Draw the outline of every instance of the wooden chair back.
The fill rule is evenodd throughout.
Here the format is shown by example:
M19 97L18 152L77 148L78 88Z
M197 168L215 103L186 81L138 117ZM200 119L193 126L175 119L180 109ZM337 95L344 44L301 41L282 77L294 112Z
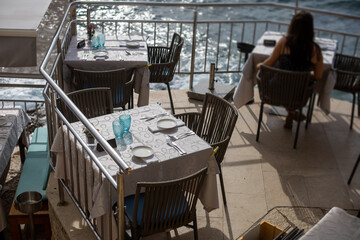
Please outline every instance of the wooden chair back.
M112 97L111 88L89 88L86 89L75 91L68 94L68 96L72 101L87 118L91 118L99 116L108 114L113 112ZM73 113L66 105L61 99L57 99L57 106L70 123L78 121L78 119Z
M313 85L310 72L301 72L289 71L267 66L261 64L260 71L258 77L258 87L261 101L267 104L278 106L282 106L289 109L299 109L306 105L307 101L311 95L313 91Z
M105 87L109 87L112 91L113 107L116 108L120 107L125 109L127 103L129 108L133 108L133 94L134 80L133 69L127 69L123 68L121 69L102 71L90 71L86 70L74 69L75 85L77 90L89 88Z
M207 168L205 168L185 178L165 182L149 183L141 182L137 184L132 221L132 229L139 229L139 235L145 236L160 232L163 232L169 229L174 229L186 225L195 220L196 222L196 205L199 195L200 190L204 181L207 172ZM140 220L138 214L140 195L144 193L143 209L141 217L140 229L137 224Z
M238 116L238 112L234 105L230 103L222 98L212 94L208 93L205 96L202 111L197 130L197 134L214 147L219 146L219 148L215 156L216 159L219 164L222 162L227 149L227 147L235 127Z

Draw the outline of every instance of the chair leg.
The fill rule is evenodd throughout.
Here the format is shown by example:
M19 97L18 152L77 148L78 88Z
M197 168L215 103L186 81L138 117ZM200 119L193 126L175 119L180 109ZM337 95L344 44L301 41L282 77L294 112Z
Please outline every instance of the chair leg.
M172 98L171 91L169 83L166 83L168 90L170 101L172 112L172 114L175 114L175 112Z
M355 172L360 162L360 153L356 163L355 164L353 168L350 176L348 180L347 184L350 185Z
M293 148L296 149L297 142L300 125L302 112L302 109L299 109L299 115L298 120L296 133L295 137L294 144Z
M352 129L353 123L354 113L355 107L356 93L353 93L353 97L352 110L351 116L350 129Z
M224 205L225 207L227 204L225 191L223 177L221 167L222 166L218 165L219 169L219 176L221 187L223 199Z
M316 95L316 93L313 93L310 98L309 106L307 114L305 129L307 129L309 123L311 123L312 115L315 101Z
M357 94L358 98L358 117L360 117L360 90Z
M259 140L260 128L262 121L263 110L264 104L265 103L261 102L260 111L258 125L256 140L257 141Z
M198 236L197 225L197 221L196 212L195 214L195 218L194 216L193 224L194 238L196 240L198 240Z

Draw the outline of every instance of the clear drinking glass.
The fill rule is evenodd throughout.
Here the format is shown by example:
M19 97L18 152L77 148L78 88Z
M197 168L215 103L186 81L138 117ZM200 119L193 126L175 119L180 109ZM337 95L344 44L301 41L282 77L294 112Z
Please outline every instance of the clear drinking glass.
M119 119L118 121L117 119L113 121L112 123L113 131L116 139L117 138L122 137L124 133L124 129L122 125L121 126Z
M95 36L93 36L91 40L92 45L93 49L97 49L99 46L98 38Z
M120 124L120 126L121 124L124 130L124 132L128 132L130 128L131 124L131 116L126 114L122 115L121 114L119 118Z
M105 35L104 34L100 34L96 37L98 38L98 43L100 47L103 47L105 43Z

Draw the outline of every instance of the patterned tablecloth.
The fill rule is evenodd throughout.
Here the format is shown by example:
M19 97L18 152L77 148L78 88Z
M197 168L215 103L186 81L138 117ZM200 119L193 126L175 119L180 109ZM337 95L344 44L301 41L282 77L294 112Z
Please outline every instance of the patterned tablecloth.
M285 33L266 31L258 41L256 46L244 66L243 70L243 74L238 85L233 97L235 106L239 108L245 104L254 97L254 86L257 82L256 75L256 65L265 60L270 56L273 50L274 46L265 46L263 43L264 39L278 41ZM320 107L326 114L330 113L330 98L331 92L335 84L335 78L333 74L330 70L333 62L337 45L337 41L335 40L323 38L315 38L315 42L317 42L322 50L323 58L323 77L322 81L318 82L315 91L319 93L320 97Z
M128 164L132 172L124 177L124 185L125 195L135 194L136 184L141 181L153 182L171 180L187 176L207 166L209 169L205 182L200 194L200 200L203 204L205 210L210 211L219 207L216 179L216 175L219 171L215 158L210 156L213 150L209 144L196 135L189 136L175 142L188 153L182 156L173 148L166 144L166 140L167 134L175 135L189 131L182 121L178 121L178 126L172 129L153 132L149 130L156 126L158 120L165 118L176 119L169 114L165 116L146 121L141 118L167 112L158 105L150 105L142 107L97 117L89 120L106 140L114 138L112 127L112 120L117 119L122 114L130 114L132 119L131 124L130 133L126 141L127 142L126 149L119 153L123 160ZM64 135L59 131L50 150L57 153L57 159L55 177L63 179L71 175L69 167L66 174L63 166L69 158L71 160L70 152L77 148L78 153L71 153L76 155L81 156L81 147L78 145L75 149L72 133L70 139L71 144L67 143L68 135L65 127L63 130ZM89 184L94 186L94 190L89 193L89 198L95 200L90 210L91 217L98 217L104 215L108 210L108 189L104 183L100 187L97 182ZM154 151L154 155L151 159L156 161L151 163L146 163L143 159L133 156L131 146L142 144L151 147ZM104 152L99 152L94 148L95 154L105 168L112 176L116 175L119 169L116 163ZM72 125L79 135L85 140L86 136L83 132L83 125L80 121L72 124ZM114 203L116 199L116 194L112 194ZM77 166L77 163L72 163L73 166ZM98 181L95 176L94 181ZM77 188L74 193L78 193ZM78 160L80 164L83 161Z
M0 178L5 178L6 176L2 176L8 164L10 163L11 155L20 137L22 142L26 146L28 146L28 143L26 135L24 131L27 125L31 121L23 109L19 107L20 108L6 108L0 109ZM6 219L6 215L2 207L0 199L0 232L6 227L7 223Z
M30 121L30 119L22 108L5 108L0 110L0 177L8 164L9 163L10 157L18 141L27 125ZM22 140L24 145L28 146L27 138L24 134Z
M138 36L132 36L130 41L129 36L106 36L105 49L101 49L93 50L90 42L87 42L84 48L77 49L77 43L85 38L80 36L73 36L70 43L64 62L64 76L65 92L70 92L75 90L71 83L72 83L72 73L71 69L75 68L85 70L109 70L123 68L135 68L135 84L134 86L135 92L139 94L137 106L144 106L148 104L149 100L149 80L150 74L148 66L147 68L148 62L147 45L143 38ZM95 58L95 53L100 50L104 50L108 53L106 57L99 57ZM127 42L139 42L139 48L127 48Z

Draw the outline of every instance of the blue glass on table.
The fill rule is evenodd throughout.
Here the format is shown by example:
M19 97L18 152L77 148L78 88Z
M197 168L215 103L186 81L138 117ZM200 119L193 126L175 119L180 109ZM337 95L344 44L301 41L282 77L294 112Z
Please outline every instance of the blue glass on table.
M97 49L99 46L99 44L97 36L93 36L91 40L92 45L93 49Z
M123 137L124 141L126 145L129 145L133 143L133 139L132 134L131 132L124 132Z
M124 129L122 125L121 126L119 119L118 121L117 119L113 121L112 123L113 131L116 139L117 138L122 137L124 133Z
M125 141L125 137L116 137L115 139L116 143L116 147L118 151L122 151L126 150L127 146L127 145Z
M124 115L120 115L119 119L120 123L120 126L121 124L124 130L124 132L128 132L130 128L131 124L131 116L126 114L122 114Z
M105 35L103 34L99 34L97 37L99 46L102 47L104 46L105 42Z

